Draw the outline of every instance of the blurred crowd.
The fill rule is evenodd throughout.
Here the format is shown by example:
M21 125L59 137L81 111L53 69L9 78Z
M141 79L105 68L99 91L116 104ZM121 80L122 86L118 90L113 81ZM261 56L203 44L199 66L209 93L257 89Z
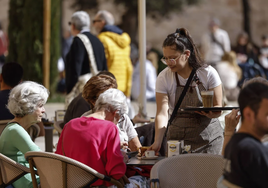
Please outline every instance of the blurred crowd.
M260 77L267 78L268 68L267 64L268 50L268 36L266 35L261 36L261 42L260 47L252 42L248 34L244 31L239 33L235 42L230 42L230 40L227 32L220 27L220 21L216 18L212 18L209 24L209 31L203 38L201 46L201 50L205 59L206 63L214 67L218 72L221 78L223 84L225 95L227 99L232 101L237 100L238 94L240 89L245 81L252 78L256 77Z

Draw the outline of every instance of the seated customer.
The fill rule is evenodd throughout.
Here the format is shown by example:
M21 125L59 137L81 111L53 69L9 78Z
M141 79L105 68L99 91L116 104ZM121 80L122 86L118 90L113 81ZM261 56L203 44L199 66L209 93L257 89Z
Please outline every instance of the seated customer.
M6 106L8 102L8 100L9 94L11 89L21 82L23 74L23 69L20 64L11 62L9 63L5 63L2 68L2 72L0 75L0 120L5 120L12 119L15 117L9 111Z
M24 154L29 151L40 151L39 147L32 141L30 135L25 131L33 124L41 121L42 117L45 112L44 105L46 103L49 93L47 89L43 86L34 82L28 81L20 84L15 87L11 90L7 107L11 113L16 117L11 120L5 128L0 136L0 152L8 157L21 164L28 167L30 166L24 157ZM26 174L18 180L13 183L14 188L25 188L32 187L32 180L30 174Z
M94 108L96 100L97 100L99 95L105 91L110 88L117 88L117 84L115 79L114 79L110 76L104 75L100 75L96 77L93 77L88 81L84 87L82 95L85 100L90 104L92 109ZM141 146L139 139L138 139L136 130L135 130L131 121L127 114L123 114L122 119L117 125L119 131L121 147L128 146L131 150L132 151L137 151ZM84 116L89 115L93 112L89 111L82 115Z
M120 142L118 129L116 125L123 115L128 112L128 108L125 95L119 90L111 88L101 94L96 102L94 109L94 113L88 116L74 119L67 123L63 130L58 143L56 153L75 159L89 166L99 172L118 180L124 176L126 170L126 166L123 160L123 157L120 150ZM98 186L102 185L109 186L110 184L102 180L98 180L90 186Z
M69 122L71 120L78 117L81 117L81 115L90 110L91 110L91 107L89 103L82 97L82 93L81 93L76 97L75 97L69 105L67 109L64 117L64 121L62 125L61 123L61 127L63 128L65 124ZM102 75L106 75L110 76L115 79L114 75L108 71L102 71L98 73L97 76Z
M75 97L69 105L67 109L64 118L64 122L60 125L62 129L66 123L75 118L80 117L86 112L91 110L91 107L89 103L82 97L82 93L81 93L76 97ZM143 118L142 118L140 114L138 114L131 120L134 125L137 123L147 123L150 121ZM107 75L112 77L112 78L116 79L112 73L108 71L102 71L98 73L97 76L102 75ZM96 100L95 98L94 100Z
M226 146L231 138L235 132L237 127L240 120L241 115L239 113L240 110L238 109L233 109L231 113L230 113L225 116L225 122L224 139L222 151L222 155L224 155L224 151ZM261 77L257 77L253 78L244 83L243 87L244 87L248 84L255 83L262 83L268 85L268 82L265 78Z
M219 180L218 187L231 187L228 185L233 184L237 186L246 188L249 187L268 187L268 181L267 177L268 171L268 148L260 141L265 134L268 134L268 120L267 116L268 112L268 85L264 83L253 82L244 86L239 95L238 99L242 120L241 128L231 138L225 149L224 155L225 161L223 177Z

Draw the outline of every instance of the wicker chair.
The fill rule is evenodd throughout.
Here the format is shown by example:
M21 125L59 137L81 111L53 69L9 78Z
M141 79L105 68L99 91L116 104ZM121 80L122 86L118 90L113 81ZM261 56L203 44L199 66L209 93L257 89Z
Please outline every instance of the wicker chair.
M0 153L0 187L5 187L12 184L14 182L23 176L28 173L30 173L30 169L18 163L6 156Z
M2 132L3 131L9 121L11 121L11 119L7 119L9 120L0 120L0 136Z
M62 122L63 124L64 118L64 116L66 112L66 110L56 110L55 113L54 123L54 127L58 133L60 135L62 131L62 129L60 125Z
M205 154L184 154L182 155L175 156L168 158L164 159L154 165L151 171L151 187L174 188L178 187L197 188L201 188L216 187L218 179L222 175L223 171L224 163L223 157L219 155Z
M99 173L93 169L86 165L73 159L60 155L54 153L44 152L27 152L24 157L29 161L31 173L32 174L33 184L34 188L38 188L36 179L35 178L35 173L34 169L35 167L40 178L40 183L41 187L50 188L59 187L64 188L68 188L89 187L93 183L99 179L107 181L115 185L120 188L123 188L122 184L118 181L114 179Z

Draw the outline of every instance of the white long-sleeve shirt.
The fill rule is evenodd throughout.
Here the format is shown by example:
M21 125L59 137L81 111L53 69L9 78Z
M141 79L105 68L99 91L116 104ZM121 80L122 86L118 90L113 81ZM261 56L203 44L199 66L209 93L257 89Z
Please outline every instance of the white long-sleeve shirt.
M145 64L146 68L146 98L149 99L155 97L155 93L156 75L156 70L151 61L147 60L146 60ZM138 61L134 69L132 77L132 88L131 92L132 98L136 100L139 97L140 93L140 65Z
M213 62L215 63L221 61L221 58L224 53L224 52L221 46L215 42L214 43L211 34L211 33L209 33L205 35L204 36L202 39L202 50L204 54L205 61L208 63ZM225 52L229 52L231 50L230 41L228 34L226 31L219 28L215 31L214 35L216 40L220 43L221 43L225 51Z

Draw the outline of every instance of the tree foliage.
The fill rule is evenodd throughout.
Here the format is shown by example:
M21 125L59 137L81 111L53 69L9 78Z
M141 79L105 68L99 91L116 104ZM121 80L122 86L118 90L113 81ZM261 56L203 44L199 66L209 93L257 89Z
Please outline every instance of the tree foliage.
M9 18L9 22L8 33L10 45L9 46L9 52L7 60L17 62L21 64L24 70L23 80L30 80L42 83L43 75L42 58L43 60L43 2L38 1L34 0L10 0ZM50 62L50 84L54 85L55 79L57 75L57 61L60 56L60 6L61 0L52 0L51 3L51 42L50 49L51 53Z

